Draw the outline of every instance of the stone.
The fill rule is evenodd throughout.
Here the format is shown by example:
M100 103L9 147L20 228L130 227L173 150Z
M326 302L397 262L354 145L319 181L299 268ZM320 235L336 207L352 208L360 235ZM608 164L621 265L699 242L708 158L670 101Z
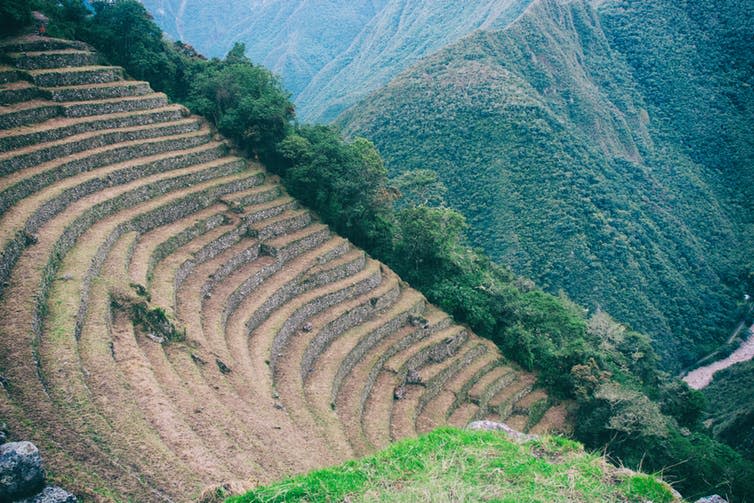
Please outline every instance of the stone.
M406 390L405 386L399 386L394 389L394 391L393 395L395 400L400 400L404 398L406 394Z
M406 375L405 382L407 384L419 385L422 384L422 380L421 376L417 370L413 369L409 369Z
M44 485L45 477L40 454L36 446L30 442L23 441L3 444L0 448L0 501L11 501L40 492Z
M72 494L57 486L46 486L44 490L32 497L22 500L17 503L77 503L77 498Z
M226 374L230 374L231 370L224 362L219 359L216 358L216 363L221 373Z
M307 322L302 328L303 331L309 333L307 332L311 332L313 329L313 325L309 322Z
M728 503L728 501L720 496L715 494L711 496L705 497L699 499L694 503Z
M163 344L167 341L164 337L155 335L154 333L148 333L147 332L146 337L152 341L158 344Z
M477 430L496 431L505 433L510 439L517 441L527 441L539 438L535 435L531 435L520 432L503 423L499 423L491 421L481 420L483 421L475 421L469 424L466 428L473 430Z

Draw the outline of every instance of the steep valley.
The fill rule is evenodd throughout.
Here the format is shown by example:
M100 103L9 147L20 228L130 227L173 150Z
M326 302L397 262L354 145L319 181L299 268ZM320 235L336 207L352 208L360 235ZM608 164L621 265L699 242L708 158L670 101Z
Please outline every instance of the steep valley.
M700 392L676 377L684 370L725 357L754 319L754 136L754 0L482 0L474 3L413 0L249 0L245 2L177 0L0 0L0 439L34 441L45 460L49 480L87 501L216 501L251 490L229 501L519 500L536 501L678 501L665 484L617 466L656 472L690 500L716 493L743 503L754 493L751 391L752 361L724 369ZM477 419L498 433L468 432Z
M598 3L545 0L536 2L506 30L478 32L422 61L339 117L338 122L349 135L363 135L377 143L393 176L417 169L433 169L448 188L447 202L467 217L471 242L552 292L562 290L579 303L593 309L600 307L634 327L651 334L667 368L676 371L716 348L739 320L739 301L751 286L753 154L754 138L746 131L754 112L750 39L726 31L740 20L751 20L752 3L662 2L609 1Z
M285 85L292 93L299 117L307 121L329 122L340 112L424 57L478 29L505 26L525 9L532 0L485 0L473 2L447 2L400 0L319 1L309 0L292 2L255 0L246 2L177 0L142 0L159 25L174 39L190 43L208 56L224 56L235 42L244 42L250 58L281 74Z

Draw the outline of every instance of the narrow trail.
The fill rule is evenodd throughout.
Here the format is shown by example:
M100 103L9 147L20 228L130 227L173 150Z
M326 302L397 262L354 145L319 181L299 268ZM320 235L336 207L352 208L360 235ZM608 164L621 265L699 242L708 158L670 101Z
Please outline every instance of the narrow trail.
M754 358L754 325L750 329L750 336L738 349L726 358L714 362L708 365L695 369L682 378L691 388L699 390L704 388L710 384L716 372L727 368L737 363L745 362Z

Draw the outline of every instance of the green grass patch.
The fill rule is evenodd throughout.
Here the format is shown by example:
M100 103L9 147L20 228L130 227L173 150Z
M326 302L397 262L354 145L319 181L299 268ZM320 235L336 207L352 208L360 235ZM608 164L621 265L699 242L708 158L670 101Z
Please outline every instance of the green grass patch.
M228 499L227 503L263 503L302 501L317 503L346 501L353 502L416 502L486 501L501 502L585 502L602 501L671 502L674 498L666 486L652 476L619 472L599 456L585 452L580 444L560 437L547 437L521 444L512 442L500 433L461 430L453 428L441 428L419 438L401 441L372 456L338 466L295 477Z

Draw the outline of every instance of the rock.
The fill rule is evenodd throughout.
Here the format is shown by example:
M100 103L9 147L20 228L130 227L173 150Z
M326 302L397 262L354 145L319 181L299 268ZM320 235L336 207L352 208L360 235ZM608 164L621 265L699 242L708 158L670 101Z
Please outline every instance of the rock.
M728 503L727 500L718 495L713 495L712 496L704 497L699 499L694 503Z
M43 491L32 497L22 500L17 503L77 503L77 499L75 496L61 488L56 486L46 486Z
M411 325L414 326L421 326L423 327L427 326L428 328L428 321L426 318L416 315L410 315L408 320Z
M405 383L408 384L418 385L422 384L422 380L421 376L417 370L413 369L409 369L406 375L405 379Z
M30 442L23 442L4 443L0 448L0 501L11 501L37 493L43 488L45 477L40 454L36 446Z
M152 341L158 344L163 344L167 341L164 337L155 335L154 333L148 333L147 332L146 337Z
M224 362L217 358L216 359L216 363L221 373L226 374L230 374L231 370Z
M311 332L313 329L313 325L309 322L307 322L302 328L303 331L309 333L307 332Z
M400 400L404 398L406 394L406 390L405 386L401 385L402 386L399 386L394 389L394 393L393 395L395 400Z
M518 441L526 441L536 439L537 435L530 435L515 430L507 425L506 424L482 420L484 421L475 421L469 424L466 428L473 430L477 430L498 431L504 433L513 440Z

